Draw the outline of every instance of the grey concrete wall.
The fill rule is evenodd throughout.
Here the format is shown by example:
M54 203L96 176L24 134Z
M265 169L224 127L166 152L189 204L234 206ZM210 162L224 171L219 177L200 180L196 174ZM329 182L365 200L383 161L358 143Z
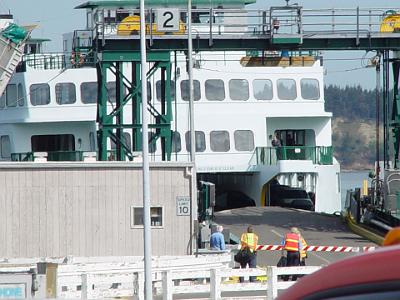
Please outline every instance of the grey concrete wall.
M143 228L131 228L131 206L143 206L142 197L142 170L140 164L120 162L98 163L0 163L0 257L40 257L73 255L78 256L143 255ZM161 206L163 210L163 226L152 230L152 255L183 255L189 253L191 240L190 236L192 223L189 216L176 216L176 196L191 196L191 178L186 173L192 169L189 164L164 163L150 166L150 191L151 206ZM197 211L196 200L192 211Z

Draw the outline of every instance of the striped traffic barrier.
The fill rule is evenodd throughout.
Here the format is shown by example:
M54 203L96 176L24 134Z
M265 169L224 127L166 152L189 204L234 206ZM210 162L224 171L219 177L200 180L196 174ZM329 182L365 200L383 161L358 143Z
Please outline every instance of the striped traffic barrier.
M361 252L371 251L376 249L376 247L372 246L355 247L349 246L313 246L309 245L304 248L305 251L314 252L358 252L363 251ZM283 249L283 245L258 245L256 250L259 251L278 251Z

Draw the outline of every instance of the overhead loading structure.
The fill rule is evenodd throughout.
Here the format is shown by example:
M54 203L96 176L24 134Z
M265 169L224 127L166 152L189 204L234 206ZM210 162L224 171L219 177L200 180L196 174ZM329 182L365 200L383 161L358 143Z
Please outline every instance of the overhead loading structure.
M397 9L390 10L380 9L304 9L298 5L278 6L265 10L246 9L245 5L255 1L227 1L209 2L194 0L192 12L193 51L228 51L245 50L253 56L258 56L260 61L266 51L360 50L384 52L400 50L400 33L398 29ZM139 1L90 1L76 7L87 10L88 24L86 31L75 31L74 48L75 53L84 54L85 63L95 62L97 66L99 99L98 103L99 143L100 159L105 160L111 155L107 151L107 138L111 139L116 145L115 159L119 160L132 159L135 151L141 151L141 123L140 108L142 104L140 89L142 83L140 79L140 20L138 7ZM150 126L149 142L162 141L162 160L170 160L172 144L171 126L172 118L172 91L175 87L171 78L173 51L183 51L187 54L188 44L187 3L181 0L165 1L153 0L145 4L152 9L146 9L146 32L147 60L151 67L146 77L148 81L157 72L161 72L161 112L147 102L148 109L153 117ZM107 69L115 76L115 85L116 95L109 95L109 81L107 84ZM123 106L132 101L132 122L125 122ZM127 141L124 137L124 130L132 128L132 141ZM111 97L116 97L112 111L107 111L107 104ZM124 63L130 63L129 72L123 70ZM393 67L397 61L392 57ZM393 121L398 117L393 115ZM395 132L397 126L393 123ZM129 150L128 142L132 144Z
M21 27L13 23L11 23L0 32L0 95L2 95L8 83L21 60L24 50L25 43L34 27Z

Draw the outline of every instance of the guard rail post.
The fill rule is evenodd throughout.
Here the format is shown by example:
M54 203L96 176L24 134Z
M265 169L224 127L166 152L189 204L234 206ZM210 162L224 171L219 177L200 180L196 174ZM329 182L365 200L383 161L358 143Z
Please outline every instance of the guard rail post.
M213 300L217 300L221 299L221 291L220 287L221 281L221 277L218 269L211 269L210 272L210 298Z
M82 273L81 276L81 299L88 299L88 275L86 273Z
M277 267L272 266L268 266L267 269L267 298L268 300L272 300L276 298L277 296L277 290L278 276L276 275Z
M173 286L172 275L170 270L167 270L162 272L162 286L163 300L171 300L174 298L172 297L173 291Z
M134 288L133 295L134 295L134 299L144 299L144 276L143 272L135 272L134 275L134 280L133 284Z

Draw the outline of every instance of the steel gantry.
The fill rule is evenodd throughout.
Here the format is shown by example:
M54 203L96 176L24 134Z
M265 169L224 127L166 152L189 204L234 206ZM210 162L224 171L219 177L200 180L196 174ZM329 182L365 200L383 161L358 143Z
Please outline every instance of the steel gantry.
M400 51L400 9L362 9L357 7L353 9L304 9L298 5L277 6L266 10L256 10L246 9L245 5L256 1L235 0L212 2L201 0L193 0L192 21L194 51L230 51L251 50L255 55L262 56L268 51L275 50L295 51L324 50L352 50L375 51L379 54ZM110 138L116 145L116 159L121 160L132 157L132 152L140 150L141 124L139 108L142 104L140 92L140 57L138 1L114 1L89 1L76 8L87 10L88 20L88 32L91 37L92 54L97 65L99 98L98 105L98 136L100 159L107 160L107 139ZM160 138L162 142L162 160L169 160L171 155L171 124L172 120L171 101L171 51L184 51L188 50L186 15L186 1L178 0L151 0L151 9L147 9L146 27L147 59L151 66L147 79L154 75L157 69L161 69L161 82L162 104L160 113L147 101L147 106L153 117L153 121L148 127L155 130L149 139L151 143ZM394 136L395 160L399 158L400 138L399 65L398 55L385 61L392 63L394 75L394 94L391 125ZM111 71L115 78L115 103L111 112L106 108L111 97L107 88L107 70ZM132 123L124 123L123 108L130 100L132 104ZM132 129L132 144L131 149L122 132L128 128ZM125 63L131 63L131 77L127 76L123 69ZM157 19L160 9L168 18L161 21ZM176 29L168 32L169 25ZM167 23L176 19L176 24ZM388 88L388 84L384 84L383 89ZM386 81L390 77L386 74Z

